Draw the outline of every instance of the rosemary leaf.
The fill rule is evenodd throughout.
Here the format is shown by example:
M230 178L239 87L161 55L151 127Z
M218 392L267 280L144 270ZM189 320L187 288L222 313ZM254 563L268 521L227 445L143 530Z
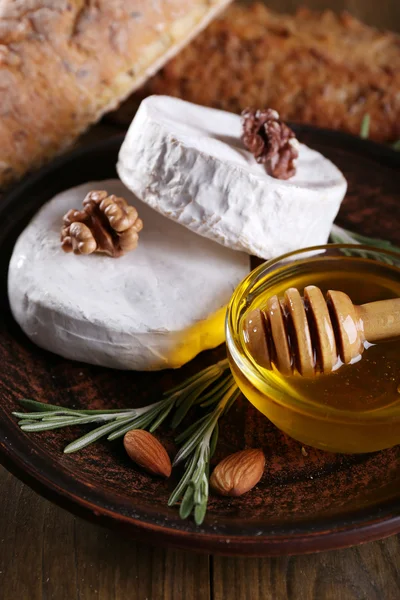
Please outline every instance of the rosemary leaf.
M189 411L195 402L197 398L197 396L195 392L185 398L183 402L179 404L177 409L174 414L171 424L171 426L173 429L177 428Z
M362 244L393 251L396 252L400 252L400 248L395 246L390 242L383 239L370 237L345 229L334 224L331 231L331 238L339 243Z
M39 420L62 416L70 416L68 417L74 416L81 417L80 413L71 413L66 411L60 410L61 411L37 412L29 413L29 419L32 420ZM15 411L11 414L17 418L26 419L28 414L28 413L24 413Z
M224 395L229 389L232 385L233 380L232 375L228 375L224 380L222 386L219 386L219 389L216 390L215 395L210 397L206 400L203 399L201 406L203 408L214 405L221 400Z
M186 400L188 396L190 397L194 394L200 393L210 385L214 381L218 378L220 374L218 369L215 365L214 367L206 370L208 371L196 379L193 383L181 390L177 399L176 404L178 407Z
M32 423L22 423L20 427L23 431L30 432L38 432L56 429L70 426L80 424L81 419L64 419L57 422L45 422L41 421Z
M370 116L368 113L364 115L361 125L360 132L360 137L364 139L368 139L370 131Z
M231 395L226 404L224 410L224 414L227 414L233 405L239 397L241 393L241 389L235 387L237 386L233 383L233 387L231 389Z
M123 436L130 431L137 429L145 429L146 427L141 422L137 422L133 420L131 421L130 421L126 424L118 429L107 436L107 440L109 441L113 441Z
M207 509L207 502L203 502L202 504L199 504L195 506L194 513L194 518L196 525L200 526L203 523Z
M82 449L87 446L105 436L116 429L121 428L121 421L114 423L108 423L100 427L95 429L87 434L77 439L73 442L67 445L64 449L65 454L72 453ZM126 425L129 421L133 421L130 418L126 418Z
M219 434L219 427L218 422L217 422L213 431L210 442L210 459L214 455L218 440Z
M212 366L207 367L201 371L196 373L183 381L172 388L164 392L164 396L170 396L178 393L188 388L189 385L196 381L206 373L213 369L214 365L210 365Z
M205 375L206 375L215 369L215 368L220 366L224 361L220 361L220 362L210 366L195 374L191 376L176 386L167 391L164 395L169 396L188 388L193 382L197 381Z
M173 466L176 466L186 458L188 457L191 452L196 446L204 435L210 426L214 417L214 412L212 412L204 422L200 426L197 430L187 441L181 448L177 454L173 462Z
M164 421L168 416L172 409L174 405L172 401L171 403L167 405L165 409L162 411L160 411L160 413L156 420L154 421L149 429L149 430L152 434Z
M72 418L74 417L79 418L83 418L86 416L81 413L77 412L71 412L67 411L63 413L62 412L54 411L48 411L50 412L40 413L34 413L34 418L38 414L42 414L43 416L41 417L42 421L52 421L57 420L61 418ZM114 414L113 416L112 414L111 418L115 418Z
M207 505L208 495L209 490L208 487L208 468L203 473L201 479L197 488L194 495L195 502L196 506ZM208 459L207 464L208 466Z
M128 411L116 417L114 414L110 414L104 413L105 414L87 415L78 415L81 424L114 421L112 420L118 421L119 419L123 419L127 417L134 417L136 416L134 411ZM70 416L55 416L51 415L43 418L41 422L56 422L63 418L73 418Z
M83 415L108 414L115 414L122 413L127 411L127 409L93 410L80 410L65 408L56 405L48 404L36 401L29 399L19 399L18 402L20 404L25 408L30 410L34 412L41 412L45 413L52 412L56 411L66 413L71 413Z
M48 404L43 403L29 399L21 399L17 401L25 408L30 410L34 412L43 412L60 411L61 407L56 405ZM71 410L65 407L62 412L68 412Z
M201 459L200 459L196 469L193 474L191 482L195 490L195 501L196 503L200 502L201 498L201 494L200 483L203 479L205 472L205 467L208 463L209 457L209 451L207 443L202 445L200 455Z
M198 450L197 448L197 452L195 452L188 464L183 477L181 479L178 485L172 493L168 501L168 506L172 506L179 500L183 493L186 486L190 480L195 469L199 454Z
M202 396L202 402L201 406L205 406L208 405L208 400L214 400L217 393L225 386L227 382L232 380L232 375L229 370L228 374L223 374L225 375L220 376L219 381L208 391Z
M123 426L116 430L107 437L107 441L112 441L122 436L126 433L131 430L138 429L146 429L152 421L153 415L151 414L145 414L133 419L123 425ZM118 424L121 425L120 421Z
M197 525L201 525L205 517L207 507L209 492L209 482L208 484L209 476L209 469L207 464L207 469L204 475L203 480L201 484L201 497L199 501L196 505L194 509L194 520Z
M194 499L194 490L192 485L189 485L183 497L179 512L181 519L186 519L191 513L193 509L195 504Z
M192 435L192 433L198 429L201 423L208 419L209 415L207 414L197 420L188 427L180 434L175 438L175 441L179 444Z
M20 427L26 431L43 431L55 428L65 427L73 425L84 425L94 423L103 423L112 420L119 424L124 421L129 417L131 420L135 415L131 412L126 412L124 419L118 419L116 420L114 415L106 414L99 414L90 416L70 417L62 416L51 418L53 419L47 418L28 427L22 426Z
M200 384L197 389L193 390L191 394L186 397L184 402L179 405L173 417L171 425L174 429L178 427L189 411L192 406L197 403L202 393L212 385L220 375L217 373L210 376L210 379Z

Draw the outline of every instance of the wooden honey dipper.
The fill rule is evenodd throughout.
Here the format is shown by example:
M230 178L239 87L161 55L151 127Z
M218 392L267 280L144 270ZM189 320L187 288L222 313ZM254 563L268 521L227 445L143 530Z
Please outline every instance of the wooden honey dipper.
M265 308L252 310L246 317L244 324L245 339L250 353L255 361L264 368L272 369L272 362L283 375L291 375L295 366L301 375L312 378L317 372L328 373L332 371L340 358L343 363L348 364L363 353L365 341L371 343L400 336L400 298L378 301L357 306L353 304L348 295L339 291L328 291L326 300L317 286L309 286L304 289L304 296L295 288L288 289L281 300L275 295L268 299Z

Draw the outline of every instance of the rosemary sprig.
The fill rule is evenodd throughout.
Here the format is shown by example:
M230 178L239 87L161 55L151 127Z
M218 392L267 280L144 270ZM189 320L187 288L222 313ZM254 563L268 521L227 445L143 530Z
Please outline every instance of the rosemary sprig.
M163 422L174 408L173 426L179 425L191 407L202 402L203 394L209 397L210 393L209 388L229 369L228 360L225 359L200 371L164 394L162 399L142 408L112 410L75 410L22 398L19 403L30 412L13 412L14 416L18 418L21 429L27 432L40 432L78 425L100 424L100 426L73 441L64 449L64 453L71 453L80 450L103 437L111 441L123 436L127 431L134 429L148 429L153 433Z
M201 524L206 513L208 498L209 461L214 452L218 437L218 420L230 407L240 393L234 382L229 369L228 359L224 359L194 375L164 394L163 398L157 402L141 408L112 410L76 410L26 399L18 401L28 412L13 411L14 416L19 419L19 425L22 430L28 432L38 432L79 425L100 424L100 426L73 441L65 447L64 453L75 452L104 437L111 441L121 437L131 429L147 429L151 432L155 431L173 410L172 427L179 426L191 408L196 405L211 409L207 413L184 430L176 439L179 444L183 443L174 461L174 466L186 460L186 467L184 475L169 500L170 505L174 504L183 497L179 513L183 519L193 512L196 523Z
M350 257L356 255L365 258L376 258L380 261L392 266L395 263L389 255L379 254L379 251L386 250L393 252L400 253L400 248L385 240L377 238L371 238L342 228L336 225L333 225L331 230L330 237L333 243L360 245L366 245L372 247L377 248L376 252L369 249L343 249L342 253Z
M332 242L337 243L345 244L366 245L374 247L381 250L388 250L394 252L400 253L400 248L394 245L389 241L377 238L373 238L362 235L337 226L335 223L332 227L330 235ZM382 259L387 263L392 264L392 261L387 256Z
M209 474L210 460L215 450L218 439L218 422L222 415L226 413L239 396L240 392L233 380L232 376L228 375L226 379L230 380L227 388L222 385L214 398L216 405L214 409L194 423L191 427L177 437L177 441L183 444L175 458L173 466L177 465L186 459L185 470L182 478L170 497L167 505L171 506L181 500L179 515L183 520L193 513L195 522L198 526L203 522L206 512L209 493Z

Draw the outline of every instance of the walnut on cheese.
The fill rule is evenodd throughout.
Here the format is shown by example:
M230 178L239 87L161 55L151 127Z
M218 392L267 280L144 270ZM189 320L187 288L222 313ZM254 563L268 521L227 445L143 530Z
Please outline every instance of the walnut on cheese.
M326 243L333 222L346 191L346 181L339 169L319 153L299 143L295 174L287 180L273 178L246 148L242 140L242 123L239 115L197 105L167 96L152 96L143 100L121 147L117 168L121 180L141 200L165 216L201 235L232 249L239 250L267 259L302 248Z
M264 164L269 175L278 179L288 179L292 177L296 174L296 166L295 162L298 157L299 144L292 129L279 118L279 113L272 109L254 109L248 108L241 112L242 122L242 139L245 146L254 156L257 162Z
M67 358L108 367L133 370L153 370L179 367L204 350L218 346L224 341L225 308L235 288L250 271L250 260L248 255L230 250L200 236L164 217L138 200L117 180L88 183L63 192L42 207L18 239L10 263L8 279L8 292L12 313L27 336L39 346ZM145 223L137 249L115 260L97 252L85 257L63 252L60 242L60 225L63 215L72 207L79 208L85 195L93 189L105 189L137 207ZM117 224L113 221L116 228L123 226L123 220Z
M136 208L129 206L125 199L103 191L90 191L86 196L83 202L83 211L70 209L63 218L64 225L61 232L62 249L66 252L73 252L77 254L91 254L95 252L104 253L116 258L136 248L138 243L138 233L143 229L143 222L138 216Z

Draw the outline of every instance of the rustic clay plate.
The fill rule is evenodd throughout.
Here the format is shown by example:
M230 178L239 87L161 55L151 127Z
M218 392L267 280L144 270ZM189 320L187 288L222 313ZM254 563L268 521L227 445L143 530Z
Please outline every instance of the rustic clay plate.
M58 192L89 180L114 177L120 137L61 158L39 173L30 177L0 202L0 259L1 281L0 346L0 459L7 468L42 494L72 511L143 539L198 550L236 554L272 555L300 553L342 547L400 532L400 447L369 455L334 455L311 449L303 456L300 444L281 433L242 398L235 405L222 424L216 460L231 452L248 446L263 447L267 457L265 476L255 490L238 499L211 498L207 517L202 527L196 527L191 520L180 521L177 508L167 508L167 499L176 481L165 482L151 477L134 467L125 454L121 442L99 442L76 454L62 455L62 448L81 434L83 430L69 429L48 433L28 434L21 432L11 414L18 398L27 397L73 407L128 407L142 405L196 370L224 355L224 348L204 354L179 371L155 373L118 372L68 361L41 350L28 341L13 321L7 304L6 277L9 258L16 237L40 206ZM338 220L341 225L400 243L400 155L381 146L340 134L300 127L299 138L329 156L343 171L349 182L349 191ZM173 436L167 432L160 432L173 454Z

